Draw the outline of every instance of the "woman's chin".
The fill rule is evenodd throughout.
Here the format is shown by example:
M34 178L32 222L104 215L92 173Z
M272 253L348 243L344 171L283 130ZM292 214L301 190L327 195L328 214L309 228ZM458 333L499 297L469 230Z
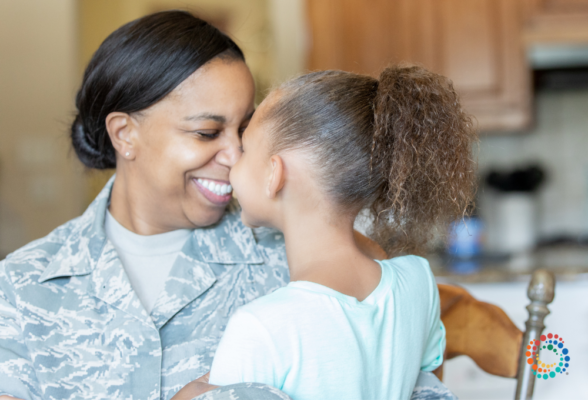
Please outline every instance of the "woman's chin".
M193 212L186 215L192 224L196 228L202 228L210 226L215 224L219 222L222 218L224 214L224 209L220 210L220 212L217 210L210 210L205 212L199 211L201 212Z
M216 224L221 220L225 213L227 205L217 205L209 202L208 200L204 199L200 196L191 196L185 200L183 210L185 216L195 228L201 228Z

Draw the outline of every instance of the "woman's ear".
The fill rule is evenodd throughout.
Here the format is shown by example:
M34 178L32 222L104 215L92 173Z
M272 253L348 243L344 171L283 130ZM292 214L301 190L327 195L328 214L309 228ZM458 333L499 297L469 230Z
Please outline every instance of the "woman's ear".
M271 199L275 198L279 191L283 188L285 181L285 175L283 159L277 155L273 155L270 159L271 171L267 186L266 195Z
M121 112L113 112L107 115L105 123L106 123L106 128L113 146L118 153L124 158L130 160L135 159L135 152L132 132L135 125L129 114Z

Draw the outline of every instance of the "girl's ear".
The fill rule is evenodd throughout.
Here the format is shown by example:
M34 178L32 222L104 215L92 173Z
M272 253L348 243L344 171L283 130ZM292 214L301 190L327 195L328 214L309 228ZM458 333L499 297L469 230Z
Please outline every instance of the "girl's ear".
M283 159L277 155L273 155L270 159L271 171L267 186L266 192L267 196L271 199L275 198L279 191L283 188L285 181L285 175Z
M111 112L106 118L106 128L113 146L120 156L126 159L131 160L135 158L135 151L132 132L135 126L134 122L129 115L129 114L121 112Z

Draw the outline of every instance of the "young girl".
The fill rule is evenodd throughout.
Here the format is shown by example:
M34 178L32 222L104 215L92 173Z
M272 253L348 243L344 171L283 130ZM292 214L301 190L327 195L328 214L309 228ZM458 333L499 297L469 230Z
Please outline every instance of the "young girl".
M292 283L239 309L230 320L214 358L209 383L223 385L244 382L260 382L281 389L295 400L349 400L409 399L420 370L431 371L442 365L446 334L441 320L438 290L427 261L412 254L377 262L361 253L353 239L353 224L360 210L368 207L374 219L371 234L391 255L422 252L435 230L462 216L473 195L474 165L470 153L475 133L470 119L462 110L449 80L418 67L397 67L385 69L379 79L340 71L315 72L289 81L270 94L259 107L243 136L243 155L231 171L230 180L242 207L242 220L249 226L278 228L284 235Z

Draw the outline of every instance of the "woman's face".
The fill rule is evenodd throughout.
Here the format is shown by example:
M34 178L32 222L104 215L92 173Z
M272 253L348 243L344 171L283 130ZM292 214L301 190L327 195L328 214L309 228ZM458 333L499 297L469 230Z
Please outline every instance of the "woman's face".
M232 196L229 181L229 172L240 156L241 134L249 122L254 110L254 83L250 72L244 62L216 58L197 70L161 101L133 117L137 125L136 142L133 147L135 158L128 168L132 169L133 181L130 186L137 193L128 195L132 198L143 197L138 201L147 202L148 212L156 214L154 223L160 226L164 231L182 228L195 228L211 225L219 220Z

